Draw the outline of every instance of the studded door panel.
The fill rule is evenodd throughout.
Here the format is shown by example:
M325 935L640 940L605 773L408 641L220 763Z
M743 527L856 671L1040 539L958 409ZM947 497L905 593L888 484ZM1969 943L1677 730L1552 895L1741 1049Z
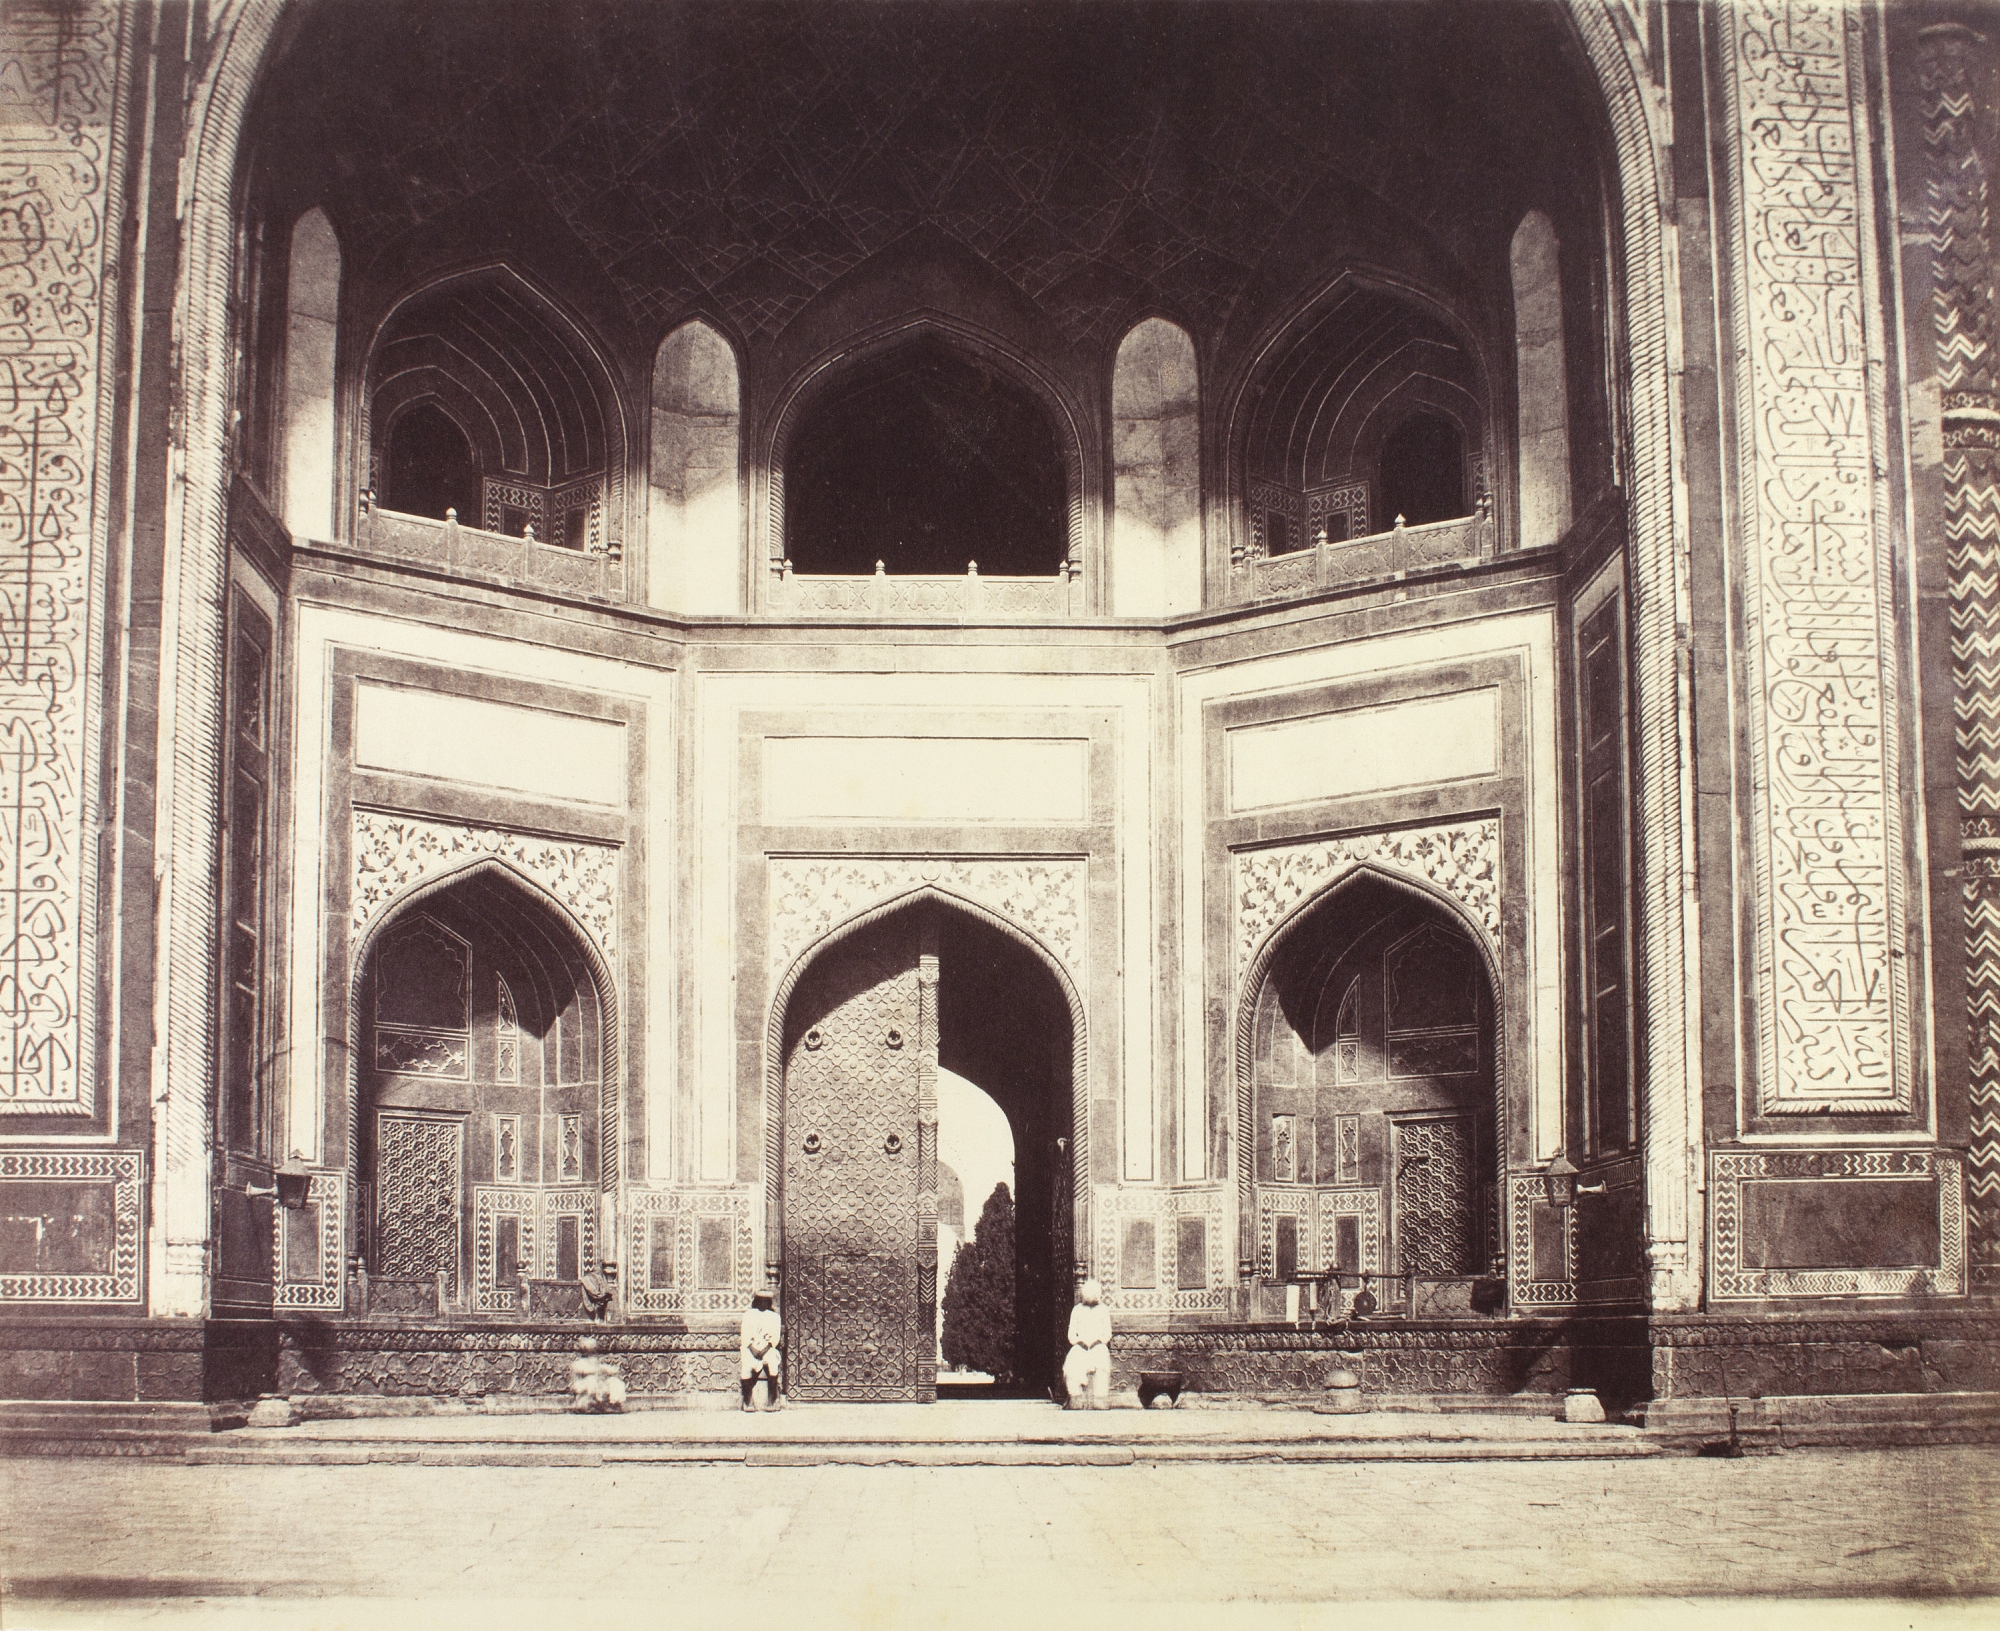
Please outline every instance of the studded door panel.
M1395 1122L1394 1224L1404 1273L1426 1277L1466 1275L1480 1271L1476 1163L1471 1119L1456 1117Z
M794 994L788 1019L784 1115L784 1317L789 1350L789 1391L802 1400L920 1400L934 1387L932 1339L919 1281L920 1085L927 1040L920 997L918 925L912 913L863 932L831 951Z

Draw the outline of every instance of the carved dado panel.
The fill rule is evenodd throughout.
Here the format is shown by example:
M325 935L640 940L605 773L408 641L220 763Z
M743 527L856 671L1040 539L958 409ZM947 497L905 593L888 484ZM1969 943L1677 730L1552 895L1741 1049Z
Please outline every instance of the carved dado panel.
M1740 293L1737 309L1744 543L1742 563L1754 696L1750 707L1761 1109L1770 1112L1907 1111L1912 1104L1909 1016L1903 958L1905 894L1892 562L1877 437L1882 381L1870 368L1880 284L1868 223L1874 210L1857 7L1786 0L1748 0L1727 8L1730 120Z
M1497 817L1437 826L1358 835L1238 853L1234 858L1236 911L1234 972L1238 988L1256 951L1297 905L1364 863L1421 882L1458 901L1483 932L1489 951L1498 957L1500 922L1499 853L1500 825Z
M1965 1203L1962 1160L1933 1150L1838 1150L1717 1153L1711 1156L1710 1296L1715 1299L1820 1296L1960 1296L1966 1292ZM1856 1227L1847 1231L1849 1248L1872 1232L1886 1238L1890 1266L1842 1265L1823 1239L1812 1242L1817 1263L1771 1264L1767 1245L1760 1264L1756 1230L1747 1226L1745 1187L1793 1186L1801 1196L1800 1210L1817 1190L1827 1197L1824 1207ZM1912 1265L1881 1202L1885 1184L1934 1195L1936 1265Z
M345 1171L315 1167L312 1171L307 1207L299 1212L273 1206L274 1254L278 1280L274 1298L277 1308L335 1310L343 1308L346 1273L346 1254L343 1241L345 1222L348 1213ZM317 1274L303 1275L302 1254L291 1249L301 1231L312 1230L316 1236Z
M1220 1187L1174 1190L1100 1186L1093 1191L1092 1211L1095 1239L1093 1271L1102 1283L1105 1304L1117 1312L1179 1312L1222 1309L1225 1302L1224 1277L1228 1264L1223 1233L1224 1192ZM1135 1219L1150 1221L1153 1227L1154 1283L1152 1287L1129 1287L1119 1284L1126 1224ZM1181 1289L1182 1266L1179 1260L1181 1218L1201 1218L1205 1261L1199 1269L1202 1289Z
M488 856L505 861L531 879L568 910L593 941L607 964L615 963L618 939L616 846L573 840L557 840L492 828L445 823L357 808L353 813L353 886L350 923L351 939L357 943L381 912L415 885Z
M775 981L801 953L835 927L874 907L928 885L973 902L1038 938L1064 966L1079 989L1085 937L1086 862L1077 858L1025 858L1014 860L911 858L781 857L769 861L769 965Z
M0 1303L135 1303L140 1296L142 1158L138 1151L21 1151L0 1152Z
M722 1313L742 1311L752 1288L755 1267L750 1192L739 1190L664 1190L628 1189L624 1197L626 1241L624 1304L627 1314ZM698 1254L700 1222L705 1219L717 1221L729 1229L731 1283L728 1287L702 1286Z
M7 314L0 358L0 762L0 896L8 925L0 998L0 1111L87 1114L95 1110L93 1015L95 840L90 827L96 782L104 528L98 431L109 420L104 315L117 301L105 288L107 248L115 239L112 129L123 6L84 2L75 5L9 8L7 72L0 75L0 125L7 133L0 185L5 251L0 253L0 307Z

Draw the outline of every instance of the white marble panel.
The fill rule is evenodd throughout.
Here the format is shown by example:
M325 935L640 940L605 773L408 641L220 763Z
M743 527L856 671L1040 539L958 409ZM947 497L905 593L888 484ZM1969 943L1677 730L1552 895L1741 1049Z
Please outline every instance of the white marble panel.
M357 767L459 781L564 801L616 806L624 802L626 755L624 726L618 722L584 718L461 695L362 681L357 686L354 738Z
M1238 729L1229 732L1229 808L1235 813L1491 775L1498 769L1498 690L1481 689Z
M892 825L989 821L1010 824L1081 824L1087 819L1087 741L1005 738L812 736L767 739L765 746L764 819L774 823L873 821Z

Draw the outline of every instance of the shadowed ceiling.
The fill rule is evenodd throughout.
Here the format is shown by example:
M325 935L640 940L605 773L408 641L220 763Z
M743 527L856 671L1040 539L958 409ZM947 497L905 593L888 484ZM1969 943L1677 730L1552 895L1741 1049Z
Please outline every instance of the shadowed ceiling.
M1425 263L1435 281L1496 288L1513 225L1532 203L1558 215L1595 169L1559 15L1541 4L1011 4L459 4L347 0L307 11L260 97L257 183L278 210L323 203L337 225L349 274L404 285L431 260L529 248L574 261L648 345L682 314L705 311L754 348L843 276L917 228L945 234L999 273L1071 343L1108 346L1135 316L1158 309L1211 336L1321 274L1326 254L1390 252Z

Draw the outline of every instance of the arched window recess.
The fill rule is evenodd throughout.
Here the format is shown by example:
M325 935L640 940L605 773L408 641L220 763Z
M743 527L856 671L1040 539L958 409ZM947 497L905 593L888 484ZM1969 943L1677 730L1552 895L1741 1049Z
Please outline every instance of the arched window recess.
M507 269L490 268L430 285L397 304L377 332L362 383L356 542L362 547L477 577L516 582L592 598L623 599L629 591L624 549L628 439L623 408L600 351L565 313Z
M1043 621L1079 615L1085 610L1082 531L1085 502L1079 413L1064 395L1002 347L926 320L900 329L813 367L796 385L778 417L766 465L770 571L762 592L765 610L807 616L933 616L965 621Z
M1229 470L1234 499L1226 599L1238 603L1296 595L1473 564L1491 558L1500 546L1490 478L1493 449L1487 372L1475 344L1439 311L1408 294L1345 277L1274 337L1251 372L1231 414Z

